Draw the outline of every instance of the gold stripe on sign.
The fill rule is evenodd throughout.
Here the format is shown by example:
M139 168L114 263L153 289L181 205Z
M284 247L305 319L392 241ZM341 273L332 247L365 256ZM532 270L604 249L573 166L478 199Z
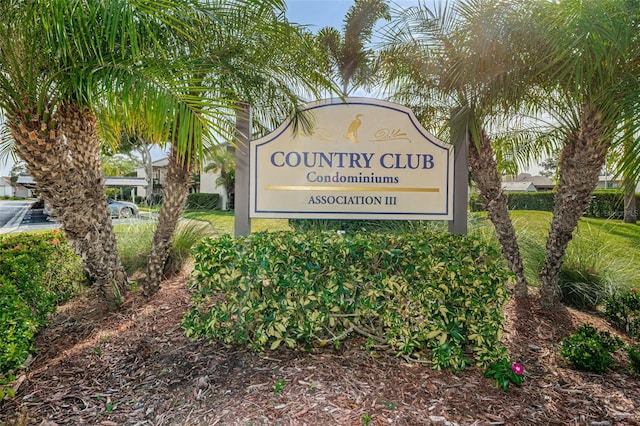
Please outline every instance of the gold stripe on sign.
M271 185L263 187L266 190L297 191L357 191L380 192L440 192L440 188L412 188L380 187L365 187L333 186L284 186Z

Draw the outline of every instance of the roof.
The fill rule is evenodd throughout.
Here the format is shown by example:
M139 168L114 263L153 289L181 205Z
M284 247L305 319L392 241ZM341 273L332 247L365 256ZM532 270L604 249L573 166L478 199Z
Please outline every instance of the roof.
M506 191L520 191L531 192L536 191L535 185L531 182L502 182L502 189Z
M105 177L105 185L109 187L125 187L142 186L146 186L147 182L145 178L141 177ZM35 183L33 179L30 175L20 175L18 178L17 183L22 185L26 187L35 187Z
M159 159L152 162L152 166L155 167L167 167L168 165L168 161L169 161L167 157L166 157Z
M536 188L543 187L554 187L555 185L552 180L547 177L538 175L537 176L533 176L527 173L521 173L511 181L514 182L529 182L533 183Z
M0 187L12 187L12 185L9 177L0 177Z
M143 177L105 177L105 186L121 186L125 187L134 186L146 186L148 181Z

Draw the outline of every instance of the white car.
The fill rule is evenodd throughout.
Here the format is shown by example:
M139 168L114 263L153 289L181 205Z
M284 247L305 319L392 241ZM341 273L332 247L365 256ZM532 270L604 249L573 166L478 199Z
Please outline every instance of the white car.
M112 217L119 218L126 218L138 215L139 211L138 207L133 203L121 201L117 201L110 198L107 198L108 207L110 211Z
M114 200L108 197L107 200L108 208L110 212L112 217L117 218L126 218L138 215L139 211L138 207L134 203L119 201ZM44 203L43 213L48 216L52 216L53 214L48 202Z

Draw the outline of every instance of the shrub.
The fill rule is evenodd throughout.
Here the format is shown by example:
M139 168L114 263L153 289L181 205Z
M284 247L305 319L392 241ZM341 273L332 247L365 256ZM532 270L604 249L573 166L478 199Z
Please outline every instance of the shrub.
M507 193L508 201L509 210L526 210L549 211L553 211L554 203L554 198L555 192L548 191L544 192L511 192Z
M248 345L256 351L281 346L310 348L316 345L337 344L351 334L359 333L379 343L387 344L399 354L418 356L423 349L431 349L432 368L462 369L471 362L465 355L467 344L474 353L477 364L485 366L505 356L505 349L500 343L503 318L502 309L507 296L504 286L514 278L503 265L499 251L474 238L443 233L385 234L348 234L341 236L334 232L313 232L305 233L278 232L274 233L255 233L245 238L234 239L228 236L206 240L194 249L193 306L182 321L187 337L204 337L229 343Z
M343 231L351 233L358 232L383 232L404 233L421 232L439 229L444 229L444 222L403 220L354 220L332 219L289 219L289 225L291 229L297 232L320 231Z
M26 303L21 293L13 283L4 276L0 276L0 380L11 370L19 366L26 358L29 352L32 348L32 344L34 337L39 325L40 325L30 306Z
M611 218L618 219L622 218L624 209L623 192L620 190L597 190L592 193L592 198L584 213L585 217L608 219ZM553 211L555 192L550 191L548 192L507 192L508 206L509 210L524 210ZM469 202L469 207L471 211L485 211L485 204L478 192L471 195ZM636 194L636 199L640 204L640 194Z
M200 193L190 193L187 198L186 205L186 209L191 210L214 210L220 208L220 194Z
M608 321L617 329L636 339L640 339L640 294L637 289L633 288L628 290L620 291L612 293L605 301L604 314Z
M640 376L640 344L635 345L630 345L626 348L629 358L629 365L633 373Z
M580 370L602 373L614 365L611 353L625 346L623 341L617 337L613 336L608 332L604 331L599 331L595 328L587 324L583 324L576 329L576 332L563 340L560 355L576 368Z
M493 378L495 385L499 387L506 392L512 383L520 387L524 380L524 367L518 362L510 362L507 358L491 363L484 376L488 378Z
M49 314L55 311L56 305L77 295L82 289L84 275L81 261L68 246L64 236L58 230L43 234L20 234L4 236L0 238L0 307L0 380L4 380L11 370L17 368L26 358L31 349L34 336L37 329L47 323Z

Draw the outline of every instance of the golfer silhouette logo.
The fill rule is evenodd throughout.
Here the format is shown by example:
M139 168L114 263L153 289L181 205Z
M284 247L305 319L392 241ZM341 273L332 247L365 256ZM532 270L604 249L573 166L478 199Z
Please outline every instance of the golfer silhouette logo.
M363 116L362 114L357 114L355 118L351 123L348 128L347 132L344 136L345 138L350 140L355 143L359 142L358 139L357 133L358 129L361 125L361 122L360 117L364 117Z

